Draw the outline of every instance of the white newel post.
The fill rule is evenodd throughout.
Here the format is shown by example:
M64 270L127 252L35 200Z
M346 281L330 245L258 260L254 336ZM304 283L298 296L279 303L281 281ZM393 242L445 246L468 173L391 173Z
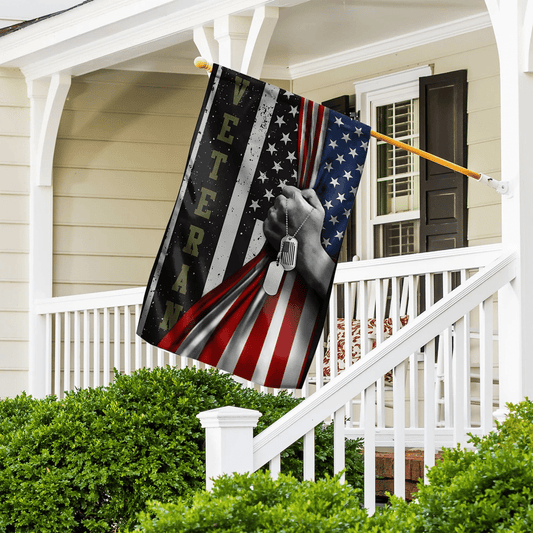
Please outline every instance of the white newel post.
M531 330L533 323L533 211L531 207L533 195L533 74L532 39L533 17L533 0L486 0L493 25L499 53L501 98L501 124L502 180L509 182L511 197L502 197L502 242L506 250L518 253L517 278L499 292L499 329L500 407L504 408L506 402L519 402L526 396L533 398L533 347L531 341ZM503 415L502 409L495 416Z
M210 490L213 485L213 479L225 474L253 472L253 430L262 414L255 410L228 406L203 412L197 415L206 431L206 489Z

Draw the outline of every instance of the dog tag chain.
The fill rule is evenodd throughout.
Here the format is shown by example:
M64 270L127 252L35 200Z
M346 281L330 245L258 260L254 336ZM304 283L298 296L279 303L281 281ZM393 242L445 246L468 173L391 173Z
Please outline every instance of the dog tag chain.
M296 266L298 246L298 242L296 236L310 216L314 209L311 210L295 232L293 236L289 236L288 203L288 197L286 200L286 212L285 223L286 235L281 239L279 252L276 261L271 262L267 271L264 282L263 287L266 293L273 296L277 293L284 273L293 270Z

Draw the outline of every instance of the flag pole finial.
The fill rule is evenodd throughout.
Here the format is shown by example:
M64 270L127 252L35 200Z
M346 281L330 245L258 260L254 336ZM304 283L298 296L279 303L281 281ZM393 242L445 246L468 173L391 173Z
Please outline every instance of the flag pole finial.
M212 64L202 57L198 56L200 57L195 58L194 63L195 67L202 69L204 69L209 73L211 73L213 68Z

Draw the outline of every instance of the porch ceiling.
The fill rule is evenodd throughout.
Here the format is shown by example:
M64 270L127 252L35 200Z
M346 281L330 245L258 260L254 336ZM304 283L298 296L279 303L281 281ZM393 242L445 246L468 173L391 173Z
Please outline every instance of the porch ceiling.
M280 7L280 15L267 52L263 76L292 79L384 54L489 26L490 22L484 0L324 0L198 0L191 6L190 0L96 0L82 4L77 7L43 20L1 37L0 65L21 68L28 79L36 79L61 72L76 76L95 70L109 67L136 70L175 72L194 72L192 61L198 52L192 40L193 27L212 25L215 18L229 14L252 15L254 7L265 4Z

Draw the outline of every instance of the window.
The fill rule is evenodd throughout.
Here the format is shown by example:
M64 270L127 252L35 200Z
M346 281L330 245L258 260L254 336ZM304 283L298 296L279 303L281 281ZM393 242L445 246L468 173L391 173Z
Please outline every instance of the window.
M420 195L419 188L419 158L405 150L373 138L356 203L356 252L360 259L395 256L418 252L419 244ZM431 75L431 67L422 67L354 84L357 106L360 111L360 120L379 132L413 146L419 147L419 101L418 97L419 77Z

